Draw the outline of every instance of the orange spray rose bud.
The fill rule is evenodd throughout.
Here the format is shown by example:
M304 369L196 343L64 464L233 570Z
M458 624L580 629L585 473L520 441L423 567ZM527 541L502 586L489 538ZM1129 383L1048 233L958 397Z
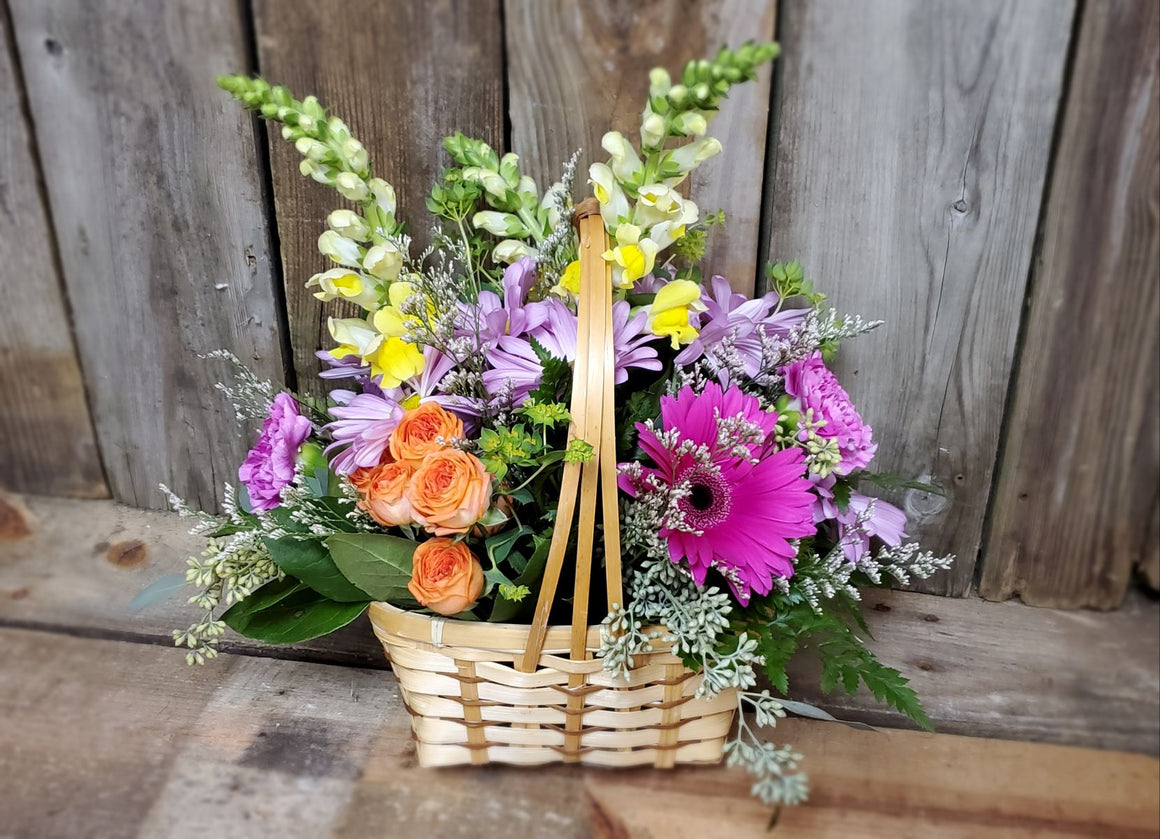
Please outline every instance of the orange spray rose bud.
M412 576L407 588L420 604L442 615L452 615L463 611L474 604L482 592L484 585L484 574L481 564L464 542L456 542L448 538L435 537L419 544L414 552Z
M410 501L414 520L425 527L427 531L439 536L466 532L479 520L489 507L491 495L491 475L480 460L472 454L456 449L441 449L427 455L411 478L407 494Z
M413 523L414 518L407 492L414 469L407 462L388 462L375 467L358 469L351 477L351 481L361 496L359 506L370 514L375 521L384 526L390 527Z
M453 439L464 437L463 422L436 402L425 402L405 413L389 438L389 454L395 460L408 462L416 469L427 454L443 448Z

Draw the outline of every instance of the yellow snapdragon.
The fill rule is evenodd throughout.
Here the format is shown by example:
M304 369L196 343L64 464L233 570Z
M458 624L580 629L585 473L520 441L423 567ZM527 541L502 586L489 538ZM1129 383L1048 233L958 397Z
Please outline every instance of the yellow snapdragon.
M607 261L613 263L612 272L613 283L617 288L627 289L632 287L636 281L650 274L653 270L656 256L659 249L651 239L641 236L641 229L635 225L625 223L617 226L615 234L616 246L605 252L602 256Z
M674 280L663 286L657 293L649 309L651 331L656 335L670 338L672 348L676 349L681 345L691 343L698 336L699 330L690 324L690 312L699 312L707 310L701 299L702 290L699 284L688 280Z

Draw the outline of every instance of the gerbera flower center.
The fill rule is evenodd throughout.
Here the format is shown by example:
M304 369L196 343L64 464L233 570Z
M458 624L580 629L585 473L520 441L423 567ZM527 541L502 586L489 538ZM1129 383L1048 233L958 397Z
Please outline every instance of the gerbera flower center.
M702 531L719 525L727 519L732 506L732 491L728 482L717 469L703 466L694 468L682 478L689 483L690 493L679 503L688 525Z

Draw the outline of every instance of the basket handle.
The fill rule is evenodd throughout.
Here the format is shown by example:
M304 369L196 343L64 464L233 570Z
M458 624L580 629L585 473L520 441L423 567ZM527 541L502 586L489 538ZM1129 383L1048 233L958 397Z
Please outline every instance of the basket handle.
M570 439L580 439L592 446L593 456L586 463L565 462L559 503L542 584L525 650L517 669L529 673L537 667L547 631L547 624L562 569L578 501L579 515L570 651L573 661L587 658L588 604L595 533L598 486L603 500L606 584L610 605L623 602L618 506L614 408L615 361L612 316L611 266L602 258L608 242L597 202L590 197L577 206L573 218L579 229L579 284L577 348L573 374Z

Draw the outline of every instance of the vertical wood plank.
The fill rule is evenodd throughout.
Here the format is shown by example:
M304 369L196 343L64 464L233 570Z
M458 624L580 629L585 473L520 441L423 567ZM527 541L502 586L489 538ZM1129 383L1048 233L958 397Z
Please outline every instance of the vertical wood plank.
M1160 277L1160 8L1154 0L1119 0L1084 5L1073 73L1049 195L1041 257L1031 282L1030 309L980 585L982 595L993 600L1018 595L1026 602L1042 606L1114 608L1120 604L1137 561L1156 567L1157 474L1160 470L1160 346Z
M257 0L254 10L260 72L271 82L284 84L301 97L313 92L324 105L343 118L368 149L376 173L396 186L401 218L409 221L409 232L420 249L428 242L432 221L424 201L445 160L440 140L456 130L481 138L498 148L503 146L503 69L500 0L434 0L430 2L381 3L374 0L352 0L343 4L341 13L324 0ZM332 344L326 328L327 316L355 316L358 308L338 302L320 304L303 286L312 274L330 267L315 247L329 211L345 203L336 193L299 175L297 152L274 132L270 132L271 166L293 358L300 391L323 393L315 351Z
M252 120L214 86L217 73L245 66L245 49L238 3L227 0L155 3L100 0L79 4L63 0L12 0L11 8L44 167L85 376L108 479L115 498L139 506L164 506L157 484L163 481L198 505L214 507L224 481L232 480L247 447L228 405L212 389L228 371L197 358L197 354L226 347L261 376L282 380L280 337Z
M1060 92L1074 5L1060 0L990 0L967 4L943 0L817 0L784 5L781 28L783 77L768 250L772 259L798 259L837 308L887 321L877 332L848 343L838 358L838 372L881 442L875 468L932 481L948 491L945 499L912 491L895 498L908 513L910 534L934 550L958 554L954 570L921 585L921 590L962 596L970 589L985 513Z
M599 141L608 130L617 130L637 143L641 114L648 91L648 70L661 65L676 75L686 61L712 54L722 45L735 46L748 39L773 39L776 4L771 0L731 0L700 4L679 0L612 1L602 2L510 0L505 4L509 92L513 150L520 154L527 171L544 187L558 179L564 163L576 149L582 148L580 184L586 179L587 164L608 158ZM754 291L771 71L766 66L756 81L736 88L710 126L710 135L720 138L725 151L699 169L692 179L690 197L707 213L723 207L729 219L725 229L711 231L705 265L728 278L735 289L749 293Z
M26 119L16 57L10 53L11 33L0 6L0 113L7 115L0 123L0 262L4 267L0 278L0 394L0 486L21 492L88 497L108 497L58 272L46 207L43 202L30 127Z

